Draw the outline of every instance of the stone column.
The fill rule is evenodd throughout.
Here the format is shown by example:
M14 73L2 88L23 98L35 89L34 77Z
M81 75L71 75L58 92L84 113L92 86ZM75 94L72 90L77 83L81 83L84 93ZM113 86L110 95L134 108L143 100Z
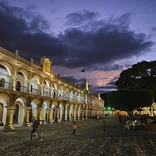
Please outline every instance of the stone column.
M70 110L71 109L67 108L67 121L71 120L69 118Z
M76 113L76 118L78 121L79 116L78 118L78 108L77 106Z
M13 116L14 110L14 106L11 106L7 108L7 119L6 124L4 128L4 131L10 131L14 129L12 125L13 123Z
M37 119L40 120L41 120L41 118L42 108L37 108L37 112L38 110L37 115Z
M62 117L62 121L65 121L65 108L64 106Z
M67 121L68 117L68 113L67 115L68 111L68 108L65 107L65 121Z
M53 108L51 108L51 121L53 122L54 119L53 114Z
M15 92L16 90L16 83L15 85L16 76L14 76L16 75L12 76L12 82L13 88L12 88Z
M50 87L50 97L53 98L53 87Z
M52 108L49 108L49 122L52 123Z
M32 80L28 81L28 85L29 93L31 94L32 93L32 89L31 84L32 86L32 81L30 81Z
M86 107L86 119L88 119L88 109Z
M81 110L82 109L78 108L78 120L82 119L81 118Z
M84 121L84 109L82 109L82 118Z
M60 119L60 111L58 107L57 109L57 112L56 119L58 123Z
M25 124L26 126L30 127L30 125L29 120L30 122L29 118L31 107L27 107L26 109L26 113Z
M74 120L76 120L76 108L74 108Z
M42 84L44 83L40 84L40 93L43 97L43 92L44 84Z

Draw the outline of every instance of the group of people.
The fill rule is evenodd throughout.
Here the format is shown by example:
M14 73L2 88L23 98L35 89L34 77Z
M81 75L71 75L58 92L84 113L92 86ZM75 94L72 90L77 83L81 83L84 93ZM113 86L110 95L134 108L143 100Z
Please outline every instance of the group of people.
M43 142L43 126L44 122L45 121L41 120L38 122L35 118L34 116L33 121L31 126L32 128L29 142L32 142L33 137L36 138L34 137L39 137L41 142L42 140ZM75 122L74 121L72 127L73 131L72 134L75 135L76 133L77 126Z
M42 120L38 122L35 118L34 116L33 121L33 122L31 126L32 128L30 138L30 143L32 141L33 137L39 137L41 142L43 139L43 127L44 121ZM77 127L76 122L73 122L72 129L72 134L75 135L76 135L76 131ZM104 122L103 120L103 124L104 132L106 129L105 120ZM99 116L97 116L97 119L99 123ZM38 130L39 128L39 132Z

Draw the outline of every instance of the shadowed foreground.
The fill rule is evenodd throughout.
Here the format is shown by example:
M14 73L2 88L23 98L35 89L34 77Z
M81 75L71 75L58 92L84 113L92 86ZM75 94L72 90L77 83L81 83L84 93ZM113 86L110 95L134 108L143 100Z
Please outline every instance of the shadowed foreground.
M72 122L66 122L58 124L46 125L44 126L45 130L44 132L43 141L41 142L37 139L33 140L30 144L28 141L30 137L30 132L31 128L27 128L25 127L16 129L15 132L10 132L0 133L0 156L9 156L13 155L20 156L18 155L25 156L23 155L32 156L56 156L54 155L61 156L99 156L97 155L106 156L156 156L156 135L142 131L122 131L116 117L106 117L106 132L103 131L103 126L102 119L99 124L98 122L93 120L89 120L77 121L77 129L75 137L72 134Z

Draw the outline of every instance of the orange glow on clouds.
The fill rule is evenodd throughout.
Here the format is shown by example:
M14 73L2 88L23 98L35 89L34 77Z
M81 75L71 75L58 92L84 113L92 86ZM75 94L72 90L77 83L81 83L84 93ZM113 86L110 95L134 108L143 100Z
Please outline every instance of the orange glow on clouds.
M92 71L94 72L87 73L87 79L89 80L89 84L93 85L97 85L100 86L105 85L113 79L114 77L119 76L119 75L121 71Z

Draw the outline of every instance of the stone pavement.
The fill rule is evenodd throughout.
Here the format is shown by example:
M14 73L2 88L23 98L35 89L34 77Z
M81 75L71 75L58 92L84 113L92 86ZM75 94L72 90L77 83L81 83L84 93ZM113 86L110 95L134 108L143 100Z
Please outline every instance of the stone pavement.
M106 132L103 131L103 124L102 119L99 124L97 121L92 120L88 120L76 121L77 125L77 129L75 137L72 134L72 122L66 122L58 124L51 124L43 126L45 130L44 133L43 140L41 143L38 138L34 140L30 143L29 141L31 128L26 127L16 128L14 132L10 132L0 133L0 156L13 156L11 155L20 156L156 156L156 135L152 133L148 133L145 131L122 131L120 126L116 117L105 117L106 125Z

